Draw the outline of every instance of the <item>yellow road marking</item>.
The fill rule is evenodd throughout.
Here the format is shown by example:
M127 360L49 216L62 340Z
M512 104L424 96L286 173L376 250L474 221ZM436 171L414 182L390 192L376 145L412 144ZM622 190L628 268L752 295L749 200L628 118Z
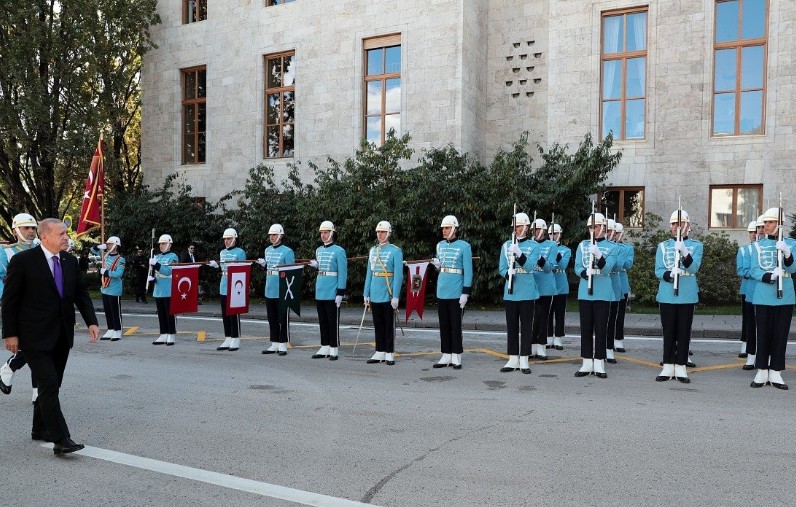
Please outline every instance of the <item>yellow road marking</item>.
M196 341L199 342L205 342L206 337L207 333L206 332L202 330L197 332L197 336Z
M130 336L134 334L139 328L138 326L133 326L129 328L127 328L129 329L122 334L125 336Z

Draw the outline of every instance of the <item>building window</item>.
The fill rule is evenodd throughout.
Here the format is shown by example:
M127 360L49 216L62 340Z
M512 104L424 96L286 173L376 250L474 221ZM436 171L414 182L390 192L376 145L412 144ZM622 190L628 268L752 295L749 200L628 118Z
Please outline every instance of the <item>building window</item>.
M363 40L364 56L364 110L363 133L368 142L375 143L378 147L383 144L387 133L393 129L397 135L401 132L401 44L400 33L388 36Z
M296 0L266 0L266 6L272 6L289 3L290 3Z
M207 19L207 0L183 0L183 24L193 23Z
M264 148L265 158L275 158L292 157L294 153L295 127L295 51L265 56L265 95L266 99L265 124L265 144Z
M713 119L712 134L718 136L754 134L764 134L767 54L767 0L718 0L716 4L714 50Z
M604 192L600 201L610 214L607 218L613 218L613 214L615 213L617 221L627 228L639 228L643 227L644 210L644 187L611 187Z
M612 132L615 140L641 139L645 137L647 35L647 12L645 8L605 13L602 18L601 85L601 134L603 139Z
M722 185L710 187L710 200L709 207L710 211L709 228L745 229L748 223L757 219L762 208L762 185Z
M206 154L206 68L201 66L196 68L182 70L182 108L183 116L182 149L182 164L191 164L204 163Z

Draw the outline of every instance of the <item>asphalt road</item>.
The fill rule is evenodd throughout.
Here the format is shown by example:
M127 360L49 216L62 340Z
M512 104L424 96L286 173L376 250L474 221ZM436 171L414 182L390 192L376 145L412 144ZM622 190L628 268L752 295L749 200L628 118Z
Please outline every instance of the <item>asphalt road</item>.
M397 338L397 365L364 364L373 351L371 328L363 329L355 354L356 327L344 327L340 361L310 360L318 342L316 325L293 325L293 347L286 357L259 354L266 346L267 322L244 320L242 348L236 352L218 352L220 321L210 318L179 318L177 346L152 346L157 320L151 315L126 315L127 335L120 341L88 344L81 328L68 366L60 400L74 439L89 448L69 457L54 458L50 449L30 440L30 392L26 368L17 375L11 395L0 398L0 439L3 443L2 505L170 505L354 505L358 502L394 506L457 505L665 505L792 505L795 494L796 445L791 432L796 413L793 391L748 387L753 375L741 370L736 341L700 340L692 345L698 367L690 372L693 383L655 382L662 343L655 337L630 339L618 365L608 365L608 379L573 377L579 363L575 337L547 363L532 363L532 375L498 372L505 361L505 334L485 331L466 333L463 370L430 368L439 357L436 330L409 329ZM783 375L796 390L796 376L792 368ZM788 362L794 365L794 345L789 346Z

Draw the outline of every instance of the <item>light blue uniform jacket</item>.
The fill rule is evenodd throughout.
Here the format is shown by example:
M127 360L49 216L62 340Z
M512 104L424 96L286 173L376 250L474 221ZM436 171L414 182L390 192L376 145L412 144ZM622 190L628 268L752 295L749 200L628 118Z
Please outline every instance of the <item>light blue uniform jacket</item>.
M106 270L105 276L110 280L107 287L101 287L101 293L111 296L122 296L123 286L122 278L125 268L126 260L117 253L113 254L106 254L104 257L104 261L103 266Z
M512 294L508 294L508 280L507 278L509 266L510 253L509 249L512 243L510 240L503 244L499 261L499 270L500 274L506 281L504 288L504 301L521 301L536 300L540 297L533 273L538 264L540 256L539 251L539 244L526 238L516 241L523 254L515 260L515 266L516 272L513 278L513 289Z
M592 279L593 295L588 295L588 277L586 272L590 256L588 251L591 244L589 239L581 241L576 252L575 269L580 278L578 293L578 299L588 301L612 301L615 296L610 274L616 265L618 257L618 252L615 244L603 238L595 241L600 249L602 256L596 263L599 270L598 274L593 275Z
M436 256L439 260L440 264L436 295L438 299L458 299L463 294L470 294L472 289L473 277L472 250L468 242L457 239L453 241L442 240L436 245Z
M241 261L246 259L246 254L241 248L237 247L227 249L227 248L220 251L219 257L220 261L220 267L222 275L220 282L219 291L219 295L227 295L227 287L228 283L227 276L228 267L227 263L234 261Z
M370 249L366 273L366 277L363 296L370 297L372 302L377 303L390 302L392 297L399 298L403 279L403 256L401 248L389 243L375 246Z
M753 301L755 305L773 306L794 305L795 298L794 293L794 286L792 276L796 271L796 262L794 262L793 251L789 258L784 259L783 268L787 275L782 279L783 295L781 299L777 298L778 281L771 279L771 273L778 263L778 257L776 247L776 237L770 236L754 243L751 258L751 277L757 282L754 287ZM785 238L784 240L791 249L796 252L796 240Z
M292 249L282 244L275 247L273 245L269 246L265 249L263 258L266 260L266 281L264 294L266 298L275 299L279 299L279 279L280 277L279 266L295 263L295 255Z
M679 276L679 291L678 296L674 296L674 290L673 279L670 272L674 265L676 239L671 238L659 244L656 253L655 274L659 280L659 287L656 299L659 303L678 304L696 304L699 300L699 290L696 275L701 266L703 254L703 246L701 242L687 238L683 241L690 255L686 259L680 258L680 268L686 272Z
M157 262L153 270L155 279L155 284L153 292L153 296L157 298L167 298L171 297L171 281L172 269L170 265L178 262L178 258L176 254L171 251L166 253L159 253L154 256Z
M347 283L347 262L346 253L344 249L338 245L331 243L332 244L319 246L316 250L315 258L318 263L318 270L315 288L315 296L316 300L334 300L337 295L344 296L346 291Z

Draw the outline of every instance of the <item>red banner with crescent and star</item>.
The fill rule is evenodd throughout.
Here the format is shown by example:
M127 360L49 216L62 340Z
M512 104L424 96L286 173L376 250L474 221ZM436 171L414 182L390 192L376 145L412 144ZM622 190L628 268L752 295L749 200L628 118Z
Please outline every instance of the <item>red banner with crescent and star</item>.
M198 311L199 265L194 265L190 266L172 266L172 275L170 309L169 314L173 315L185 313L194 313Z
M249 310L249 285L251 265L247 263L236 263L227 265L227 300L226 311L227 315L247 314Z
M410 263L406 264L409 272L407 282L406 311L406 322L415 310L419 317L422 321L424 307L426 283L427 278L426 273L430 262Z
M78 237L100 226L102 220L101 213L101 201L104 197L104 140L100 138L92 158L89 172L86 183L81 210L79 217L76 233Z

